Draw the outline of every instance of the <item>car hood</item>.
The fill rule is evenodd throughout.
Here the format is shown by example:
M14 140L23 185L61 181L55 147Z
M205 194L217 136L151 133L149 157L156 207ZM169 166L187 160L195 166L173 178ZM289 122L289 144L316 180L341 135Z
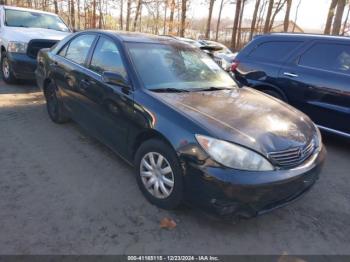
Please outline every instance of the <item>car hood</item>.
M27 43L31 40L34 39L57 40L62 40L62 39L70 34L70 32L63 32L55 30L50 29L36 28L13 27L12 27L11 28L7 28L6 33L12 37L8 37L13 41L19 41Z
M283 150L307 144L312 140L315 134L315 127L309 118L301 112L286 104L276 99L255 90L248 88L239 89L201 92L175 93L157 93L156 95L162 100L189 118L196 122L208 131L214 137L245 146L264 154L271 152Z

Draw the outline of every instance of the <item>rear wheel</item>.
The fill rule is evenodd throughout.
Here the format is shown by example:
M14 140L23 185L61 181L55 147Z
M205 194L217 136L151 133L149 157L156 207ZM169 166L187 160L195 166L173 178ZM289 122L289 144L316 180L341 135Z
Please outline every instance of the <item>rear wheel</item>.
M137 171L137 181L140 188L145 197L153 204L164 209L175 209L181 205L183 198L183 190L184 188L182 174L182 170L176 154L172 148L166 143L157 139L152 139L143 143L137 151L135 159L135 164Z
M63 106L62 102L58 98L55 84L51 82L48 85L45 89L45 94L47 109L50 118L53 122L61 124L66 122L70 120L66 113Z
M6 52L2 52L1 57L1 67L3 80L8 84L14 84L17 82L17 78L14 75L12 71L11 65L7 56Z

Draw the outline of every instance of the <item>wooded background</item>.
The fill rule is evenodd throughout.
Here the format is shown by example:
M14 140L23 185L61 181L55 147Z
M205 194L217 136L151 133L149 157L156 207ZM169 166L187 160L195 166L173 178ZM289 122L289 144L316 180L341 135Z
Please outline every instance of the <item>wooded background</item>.
M95 28L106 29L144 32L156 34L173 35L184 37L210 39L225 43L234 50L238 50L256 34L275 32L303 32L297 25L299 8L302 1L314 1L317 11L317 0L0 0L1 4L33 8L53 12L60 15L70 27L79 30ZM336 35L349 35L349 0L331 0L327 16L324 20L325 27L322 33ZM191 17L188 10L198 4L208 6L208 15L204 18ZM253 17L245 18L245 10L248 3L254 4ZM222 11L225 7L233 11L231 18L222 18ZM218 13L213 15L214 5L219 5ZM276 21L277 16L282 14L284 21ZM295 12L291 14L292 6L296 5Z

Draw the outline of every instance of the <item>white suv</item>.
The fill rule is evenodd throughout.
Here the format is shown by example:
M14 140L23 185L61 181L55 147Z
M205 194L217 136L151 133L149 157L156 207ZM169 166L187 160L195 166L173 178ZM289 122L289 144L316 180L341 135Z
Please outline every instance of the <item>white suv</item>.
M1 58L1 70L3 79L7 83L14 83L18 79L35 79L36 57L39 50L43 48L50 48L57 42L67 36L71 31L61 18L55 14L29 9L6 6L0 6L0 36Z

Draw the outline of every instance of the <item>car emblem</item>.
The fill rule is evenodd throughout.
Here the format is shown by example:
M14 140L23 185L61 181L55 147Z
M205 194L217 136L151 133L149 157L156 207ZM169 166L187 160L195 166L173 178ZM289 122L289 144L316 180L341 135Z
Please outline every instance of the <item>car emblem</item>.
M304 152L302 148L299 148L298 153L298 157L302 158L303 156L304 158Z

